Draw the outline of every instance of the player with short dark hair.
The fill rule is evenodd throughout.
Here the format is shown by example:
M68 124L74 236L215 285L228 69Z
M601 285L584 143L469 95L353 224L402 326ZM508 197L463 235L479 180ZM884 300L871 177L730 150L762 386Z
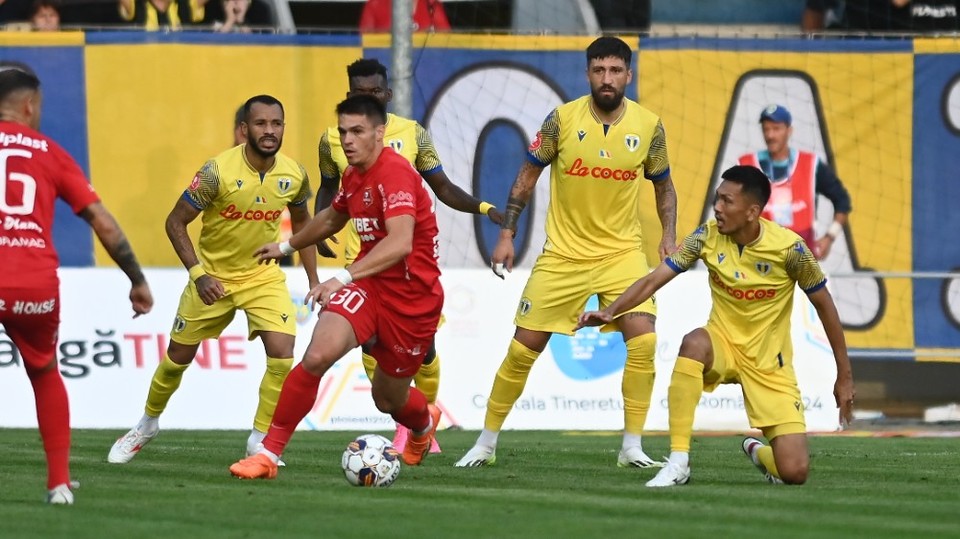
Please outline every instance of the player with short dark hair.
M159 432L159 418L204 339L217 338L233 319L238 309L246 312L249 339L261 338L266 354L266 370L259 387L259 401L246 447L248 455L255 453L270 423L282 384L292 365L296 331L296 315L283 270L276 265L259 265L252 254L262 243L278 240L283 208L289 209L294 233L310 222L308 204L311 194L307 173L301 164L281 153L285 122L282 103L271 95L257 95L246 101L241 126L246 142L224 152L203 164L165 221L167 234L190 278L181 296L167 350L153 375L142 420L112 446L107 461L120 464L128 462ZM315 246L306 246L299 253L311 288L318 283ZM198 217L202 219L198 255L187 232L187 225Z
M670 421L671 453L666 466L646 486L666 487L688 483L690 476L689 453L695 411L704 389L711 391L720 384L737 383L742 386L746 410L751 426L761 430L771 446L751 437L743 440L742 449L770 483L803 484L810 470L803 405L793 365L793 349L790 333L794 289L799 284L817 311L836 359L837 373L834 392L842 423L851 421L855 391L843 331L823 273L806 243L795 233L760 216L771 192L769 179L756 167L740 165L725 170L713 204L715 219L701 226L684 240L681 248L650 273L637 281L605 309L582 314L577 327L607 324L647 299L675 277L701 260L707 267L713 307L706 325L689 333L683 338L669 388L668 401Z
M495 207L466 193L448 178L429 134L418 122L392 114L386 114L384 143L409 161L422 176L441 202L454 209L466 213L487 215L493 223L500 224L502 217ZM329 206L339 187L340 178L349 162L343 152L337 127L331 127L324 132L319 143L319 161L321 184L317 194L315 213ZM346 68L350 87L347 96L366 95L374 97L386 107L393 95L388 83L387 68L375 59L363 58L352 63ZM439 389L440 361L434 345L431 345L420 371L414 377L415 385L423 391L431 405L436 401ZM360 245L358 236L352 228L347 228L345 244L345 253L347 266L355 260ZM376 361L364 344L363 351L363 365L368 377L373 376ZM402 449L407 432L398 425L394 440L395 448ZM321 244L317 246L322 254L327 245Z
M54 504L73 504L69 466L70 436L68 396L58 368L56 352L60 307L58 268L59 264L52 233L56 198L61 198L89 224L106 250L131 281L130 300L136 316L149 312L153 304L152 295L132 249L119 225L104 206L77 163L55 142L39 132L42 98L39 79L32 73L15 66L5 66L0 73L0 167L6 173L0 179L0 219L5 225L0 231L0 273L6 277L0 287L0 324L20 352L35 395L39 428L47 460L47 502Z
M510 192L498 243L491 257L495 274L502 275L502 269L512 270L515 255L513 241L520 215L532 195L542 170L551 165L551 192L546 225L547 240L523 292L514 321L517 329L498 371L487 404L484 428L473 448L456 464L459 468L494 464L499 433L507 416L524 389L530 370L554 333L573 334L571 330L590 297L596 294L604 307L649 269L642 247L642 233L639 221L641 177L652 182L663 232L658 250L661 258L675 250L676 196L670 172L665 136L660 117L623 95L632 78L630 46L616 37L600 37L586 48L587 77L592 93L558 107L548 115L532 143ZM649 467L660 464L643 453L641 435L649 408L654 379L656 308L652 298L602 330L622 332L627 352L622 384L624 415L624 432L618 466Z
M349 351L366 342L374 342L370 350L377 362L372 382L372 397L378 409L412 431L401 456L407 465L419 465L429 450L440 418L437 408L429 408L425 394L410 385L433 341L444 299L435 247L438 232L432 200L420 176L407 160L382 143L385 130L383 104L371 96L360 95L349 97L338 105L338 131L349 163L335 200L287 243L266 245L257 252L267 262L300 245L311 245L339 231L348 222L358 231L362 245L355 262L309 292L307 300L317 302L322 309L306 354L286 380L274 418L260 452L230 466L231 474L243 478L275 478L278 460L296 428L315 403L321 377Z

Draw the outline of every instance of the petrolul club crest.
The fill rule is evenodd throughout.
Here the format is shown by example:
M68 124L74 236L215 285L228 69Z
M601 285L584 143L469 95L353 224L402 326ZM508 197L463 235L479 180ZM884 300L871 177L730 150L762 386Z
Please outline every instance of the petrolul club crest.
M403 148L403 139L389 139L388 144L395 152L400 153Z
M639 147L640 143L640 139L639 135L633 134L627 134L624 138L624 142L627 149L631 152L635 152Z
M362 197L362 201L365 207L369 207L373 203L372 188L367 186L364 191Z
M291 188L292 182L291 178L282 177L278 179L278 188L281 193L285 193Z
M757 272L761 275L765 276L769 274L772 269L771 263L764 261L758 261L755 265Z

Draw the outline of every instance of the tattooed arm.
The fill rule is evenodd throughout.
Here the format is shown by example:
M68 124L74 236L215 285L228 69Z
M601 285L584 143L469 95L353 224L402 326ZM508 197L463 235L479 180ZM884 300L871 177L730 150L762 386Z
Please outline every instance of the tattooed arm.
M676 242L677 196L671 177L669 175L665 178L654 182L657 210L662 229L662 236L658 251L659 257L661 261L677 250Z
M533 193L538 179L544 168L525 160L510 191L505 208L499 241L493 253L491 260L494 266L494 271L497 275L502 277L502 272L498 270L498 265L512 272L514 261L514 252L513 239L516 233L519 217Z

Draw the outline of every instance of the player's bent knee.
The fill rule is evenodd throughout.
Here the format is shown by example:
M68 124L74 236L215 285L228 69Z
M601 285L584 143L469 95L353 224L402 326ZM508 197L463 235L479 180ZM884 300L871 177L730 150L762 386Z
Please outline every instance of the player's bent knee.
M308 348L302 359L302 368L311 374L318 376L322 376L340 357L332 357L329 352L321 350L312 350Z
M807 480L809 472L809 457L798 458L783 459L785 462L777 462L777 468L781 479L785 484L800 485L804 484Z
M679 351L679 355L696 361L703 362L712 355L712 343L708 333L700 327L683 337Z

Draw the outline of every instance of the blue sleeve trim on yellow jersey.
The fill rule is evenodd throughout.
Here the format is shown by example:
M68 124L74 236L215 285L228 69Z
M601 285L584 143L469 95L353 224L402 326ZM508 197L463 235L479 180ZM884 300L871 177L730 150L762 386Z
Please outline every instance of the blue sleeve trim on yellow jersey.
M548 163L543 163L536 157L532 154L528 152L526 155L528 161L535 165L539 167L544 168L550 164Z
M422 177L423 176L424 176L433 174L444 171L442 165L439 165L435 167L425 171L419 171Z
M808 295L809 295L816 292L825 286L826 286L827 280L825 279L818 284L808 289L804 289L804 292Z
M683 269L678 266L669 258L665 258L663 262L674 271L679 274L684 272L687 271Z
M665 171L655 176L644 176L649 180L654 181L654 182L663 180L667 178L670 174L670 168L668 167Z
M193 207L198 210L202 211L204 208L197 205L195 201L189 196L187 190L185 190L182 195L182 198L186 201Z

